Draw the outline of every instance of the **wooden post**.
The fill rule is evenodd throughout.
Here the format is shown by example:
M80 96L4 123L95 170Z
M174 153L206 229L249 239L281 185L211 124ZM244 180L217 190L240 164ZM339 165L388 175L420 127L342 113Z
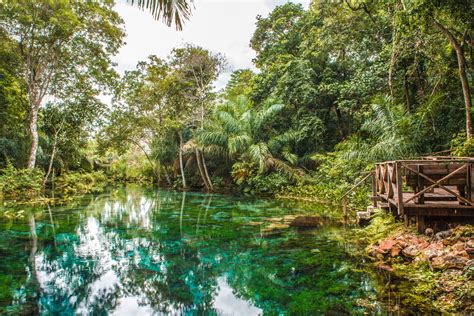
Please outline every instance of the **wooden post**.
M376 173L377 172L373 173L371 177L372 185L372 203L375 208L377 205L375 198L377 196L376 183Z
M419 198L418 199L418 204L424 204L425 200L424 198L424 194L420 194ZM420 175L417 175L418 181L418 189L420 190L424 189L423 188L421 184L421 180ZM421 175L423 172L423 166L421 165L417 165L418 171Z
M467 198L468 200L472 201L473 192L473 171L472 164L470 164L468 165L467 174L466 190Z
M425 225L425 216L419 215L417 216L416 217L416 221L417 231L420 233L424 233Z
M403 185L401 171L401 167L399 162L396 162L395 166L396 170L396 178L397 194L398 214L402 216L404 215L404 210L403 191Z

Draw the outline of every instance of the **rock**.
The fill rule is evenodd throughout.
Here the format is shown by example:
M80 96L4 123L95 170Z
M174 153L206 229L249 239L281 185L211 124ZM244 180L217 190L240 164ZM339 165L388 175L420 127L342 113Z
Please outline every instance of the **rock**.
M444 254L443 245L439 243L435 243L431 244L423 250L423 253L426 258L430 259L441 256Z
M377 250L379 253L383 253L384 254L389 252L395 245L395 241L391 239L387 239L383 241L382 241L378 247Z
M295 218L299 216L300 215L285 215L284 217L283 215L283 220L285 223L293 221Z
M425 231L425 235L429 237L432 237L434 234L434 230L431 228L427 228Z
M294 219L293 219L289 225L293 227L318 227L321 223L321 218L317 216L298 216Z
M468 259L470 258L469 253L468 255L467 251L463 250L461 251L455 252L454 255L457 256L462 257Z
M390 256L393 257L399 256L399 255L402 250L402 248L397 244L393 246L390 251Z
M452 250L457 252L464 251L465 249L465 244L461 242L458 242L451 246L451 248Z
M469 248L474 248L474 239L470 239L466 242L466 246Z
M367 225L370 223L371 213L369 212L358 212L356 213L357 221L358 225L363 226Z
M464 271L468 271L470 269L474 269L474 259L470 259L472 260L467 261L464 268Z
M263 222L255 221L251 221L246 223L243 225L252 226L259 226L263 224Z
M285 224L275 223L273 223L261 229L261 235L264 237L266 237L278 235L282 233L288 228L289 228L289 225Z
M283 222L283 218L281 217L275 217L271 218L268 218L267 221L275 223L279 223Z
M439 232L435 234L435 240L442 240L447 238L451 236L453 232L452 229L450 229L448 230Z
M469 260L466 258L460 256L452 255L448 255L444 256L436 257L432 260L431 264L434 269L463 269Z
M376 263L375 266L377 269L390 272L393 272L393 268L391 266L387 265L382 262L378 262L380 263Z
M412 245L407 247L402 250L403 255L408 258L413 258L417 256L420 251L419 250L416 245Z

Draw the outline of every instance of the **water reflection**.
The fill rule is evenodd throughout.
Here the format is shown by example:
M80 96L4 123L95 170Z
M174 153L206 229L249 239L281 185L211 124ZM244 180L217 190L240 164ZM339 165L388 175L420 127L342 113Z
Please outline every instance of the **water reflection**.
M308 211L307 206L302 204L287 205L267 200L251 200L232 197L163 191L133 187L128 187L102 196L90 197L80 205L49 208L30 213L27 231L22 221L1 223L0 247L0 273L14 276L14 283L1 280L0 312L29 310L34 313L36 308L43 314L112 314L116 315L183 314L257 315L264 313L276 314L287 313L297 314L360 311L354 304L357 298L375 295L370 277L354 269L355 265L348 257L340 238L341 228L330 226L317 231L290 231L278 237L266 239L260 237L259 227L244 224L266 217ZM3 246L8 242L23 244L23 248L11 249ZM15 267L7 266L14 261L19 262Z

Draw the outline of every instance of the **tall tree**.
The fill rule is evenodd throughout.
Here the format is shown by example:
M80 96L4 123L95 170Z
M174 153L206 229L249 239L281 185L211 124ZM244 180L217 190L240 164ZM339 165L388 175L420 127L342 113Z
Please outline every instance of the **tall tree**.
M89 81L93 85L101 85L105 87L111 83L114 73L111 67L110 56L116 53L121 45L124 34L120 26L122 21L118 14L113 10L113 1L100 2L90 1L42 1L7 1L0 3L0 29L17 42L17 48L22 60L22 69L21 74L27 88L29 104L29 128L31 136L31 147L27 165L30 170L35 167L38 144L38 113L43 104L46 96L60 98L65 85L74 86L76 81Z

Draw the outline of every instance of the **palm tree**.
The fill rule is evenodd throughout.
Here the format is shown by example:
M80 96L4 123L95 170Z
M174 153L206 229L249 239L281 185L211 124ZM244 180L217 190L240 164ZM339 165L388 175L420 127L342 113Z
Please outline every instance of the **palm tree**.
M207 127L197 133L195 142L201 147L203 151L211 155L223 157L226 161L251 163L257 166L259 173L264 173L272 168L290 175L295 175L295 169L289 165L296 163L297 157L291 153L289 145L295 136L290 132L271 137L268 132L264 129L268 122L272 119L283 109L284 105L280 104L275 104L271 101L265 102L260 109L255 109L247 98L240 96L234 101L229 101L217 109L213 114L213 118Z
M144 10L148 10L153 16L157 20L162 20L167 26L171 26L174 22L177 30L182 30L184 21L189 19L192 13L193 4L194 0L127 0L133 5L138 5L138 7Z

